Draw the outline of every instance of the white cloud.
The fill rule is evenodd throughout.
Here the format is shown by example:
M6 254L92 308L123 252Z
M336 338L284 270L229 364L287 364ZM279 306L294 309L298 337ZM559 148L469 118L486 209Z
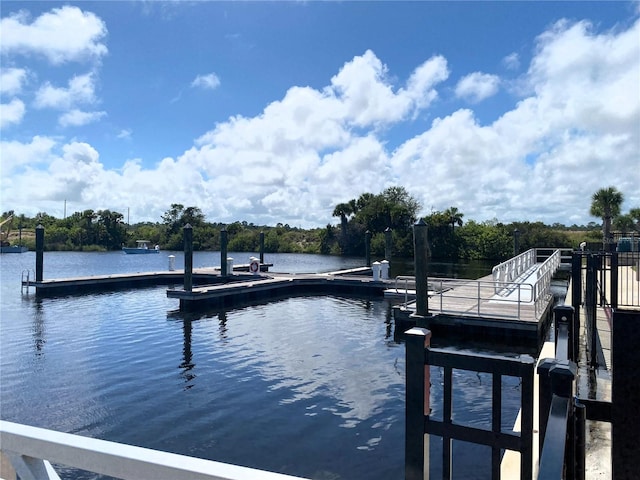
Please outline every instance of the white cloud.
M339 73L332 78L329 93L339 99L345 116L354 124L360 127L366 127L390 124L404 119L411 110L426 108L437 96L433 87L448 77L447 64L443 57L434 57L421 65L410 76L407 87L394 92L387 76L387 68L373 52L369 50L363 55L355 58L343 66Z
M520 60L519 55L515 52L512 53L503 58L502 63L508 70L518 70L520 66Z
M74 126L76 127L81 126L98 121L103 117L106 116L106 112L103 111L85 112L75 109L70 111L63 114L59 117L59 124L63 127Z
M66 6L59 8L54 8L49 12L43 14L31 22L28 14L24 11L11 14L0 21L0 49L3 54L36 54L45 56L52 64L59 64L71 61L79 61L99 58L107 53L107 47L102 43L107 34L107 30L103 21L91 12L84 12L79 8L71 6Z
M123 129L118 133L116 137L119 139L130 139L132 135L132 131L129 129Z
M40 163L46 163L52 156L52 150L57 143L54 139L48 137L34 136L30 143L24 143L16 141L0 141L0 151L3 153L0 156L0 164L2 168L2 177L7 177L18 169L24 166L33 167Z
M0 93L10 95L16 95L20 94L27 77L27 72L25 69L17 68L3 68L0 74Z
M460 79L455 89L456 96L467 99L473 103L477 103L485 99L494 95L498 92L500 84L500 80L498 76L479 72L474 72Z
M0 128L4 128L12 124L19 124L22 120L26 109L24 103L18 99L14 99L10 101L12 102L0 104Z
M215 73L212 73L204 75L199 75L192 81L191 86L195 88L200 88L213 90L220 86L220 80Z
M128 160L117 170L105 170L94 147L74 141L63 145L42 139L25 144L2 144L2 191L25 207L25 214L60 209L57 198L71 198L83 208L131 209L134 219L158 221L170 202L199 206L211 221L245 220L261 223L320 226L337 220L330 215L336 203L393 185L403 185L429 210L457 206L467 219L532 220L588 223L590 195L602 186L615 185L627 196L623 209L640 205L638 154L640 147L640 51L638 22L625 30L597 34L585 23L555 25L537 39L533 59L519 82L528 85L528 92L491 124L482 124L471 108L446 113L391 152L386 145L388 126L400 131L415 113L431 106L438 95L436 88L448 75L447 61L435 56L417 67L403 84L395 85L382 61L370 51L345 63L325 88L293 87L254 117L235 116L214 126L181 155L163 160L149 169L138 159ZM483 96L491 90L495 77L471 77L465 95Z
M92 73L82 75L73 77L69 82L67 88L54 87L48 82L37 90L34 103L35 108L50 108L62 110L67 110L78 104L92 104L96 102L95 91L95 79Z

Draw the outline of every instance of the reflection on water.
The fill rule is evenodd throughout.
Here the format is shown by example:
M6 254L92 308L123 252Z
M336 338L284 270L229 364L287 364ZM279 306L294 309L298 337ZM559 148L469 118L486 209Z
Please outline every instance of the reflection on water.
M151 448L314 478L386 480L403 477L404 439L404 344L394 331L390 304L384 300L334 296L294 297L233 309L191 314L175 313L176 301L167 298L163 287L44 299L20 295L19 278L27 257L3 259L2 272L0 399L3 419ZM113 268L146 270L149 266L132 263L132 256L109 254L45 254L45 278L98 273L114 273ZM456 421L485 423L491 414L483 411L491 392L491 381L458 371L454 382L462 403L456 406ZM292 256L279 263L297 265L298 271L326 271L358 265L360 261L321 257ZM489 471L477 468L477 458L461 456L455 467L466 478L484 478ZM520 392L515 384L512 397L505 398L505 408L514 414ZM441 394L441 385L433 381L434 405ZM216 263L206 254L199 263ZM149 255L142 262L153 262L158 256ZM74 471L68 478L83 478Z

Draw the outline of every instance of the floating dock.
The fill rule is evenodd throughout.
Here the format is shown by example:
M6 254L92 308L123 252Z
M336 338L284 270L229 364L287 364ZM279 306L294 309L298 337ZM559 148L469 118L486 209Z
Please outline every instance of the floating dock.
M276 273L269 275L233 275L233 280L222 284L217 284L195 287L188 291L184 290L170 289L166 291L168 298L180 299L180 310L189 311L211 307L232 306L253 301L258 301L268 298L278 298L286 295L307 294L351 294L377 296L383 296L385 290L392 286L393 280L379 279L373 279L369 266L360 268L315 274L296 274Z

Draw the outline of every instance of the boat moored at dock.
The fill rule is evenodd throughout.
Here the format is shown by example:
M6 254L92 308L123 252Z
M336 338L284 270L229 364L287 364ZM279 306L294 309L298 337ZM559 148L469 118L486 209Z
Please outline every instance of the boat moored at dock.
M146 240L137 240L137 247L123 247L122 249L125 254L150 254L159 253L160 249L158 244L154 248L150 248L149 245L150 241Z

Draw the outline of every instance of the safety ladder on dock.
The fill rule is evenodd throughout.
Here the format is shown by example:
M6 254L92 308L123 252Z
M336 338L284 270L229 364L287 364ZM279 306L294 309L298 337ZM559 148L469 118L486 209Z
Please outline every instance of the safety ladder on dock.
M35 279L35 272L32 270L26 269L22 271L21 276L21 293L29 293L29 288L32 284L31 283L31 274L33 274L33 278Z

